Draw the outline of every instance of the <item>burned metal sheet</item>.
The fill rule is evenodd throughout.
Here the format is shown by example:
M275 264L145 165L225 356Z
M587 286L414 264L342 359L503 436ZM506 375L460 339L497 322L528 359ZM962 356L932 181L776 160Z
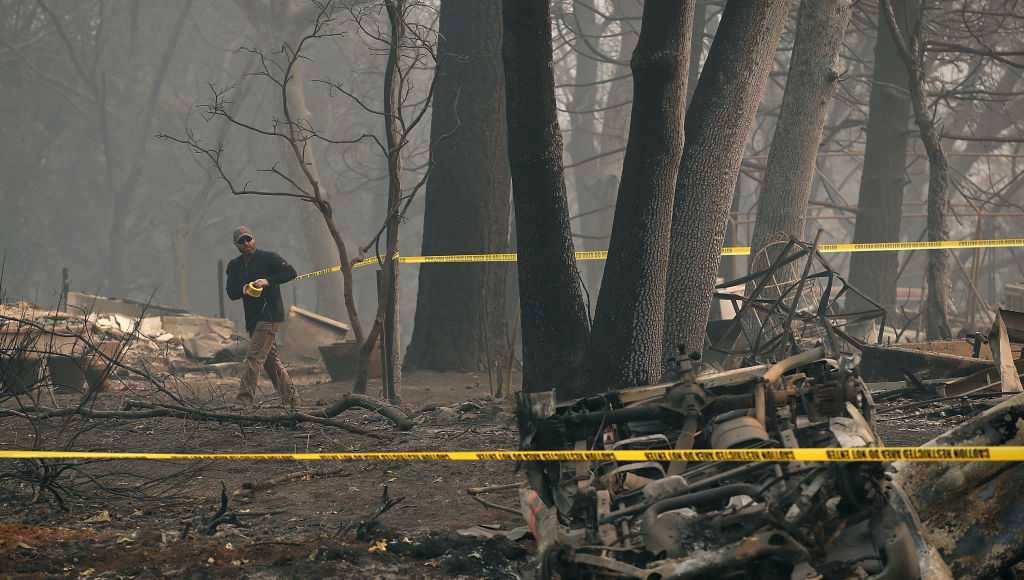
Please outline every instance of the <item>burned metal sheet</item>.
M968 356L930 349L928 344L904 345L879 345L865 344L860 346L861 353L861 364L864 379L869 382L894 381L903 380L908 372L920 379L940 379L963 377L993 367L993 360ZM970 346L964 341L965 347Z
M946 463L897 463L894 482L907 492L928 532L927 538L939 551L957 578L974 579L993 577L1024 558L1024 505L1017 494L1024 488L1024 465L1016 463L980 462L950 462ZM1017 395L997 405L927 443L938 446L971 446L1024 445L1024 395Z
M1004 320L1004 310L998 310L988 339L993 353L993 359L1000 376L1001 391L1005 393L1018 393L1024 391L1014 361L1007 325Z

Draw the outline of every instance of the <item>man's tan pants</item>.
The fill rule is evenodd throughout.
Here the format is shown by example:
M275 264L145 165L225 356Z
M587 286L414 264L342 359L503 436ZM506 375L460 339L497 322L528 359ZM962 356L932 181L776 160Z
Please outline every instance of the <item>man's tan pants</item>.
M257 384L259 379L261 367L265 370L285 406L294 406L297 402L296 392L288 374L280 360L275 342L276 335L280 329L282 323L272 322L258 322L251 336L240 382L240 390L237 398L244 403L251 403L254 399Z

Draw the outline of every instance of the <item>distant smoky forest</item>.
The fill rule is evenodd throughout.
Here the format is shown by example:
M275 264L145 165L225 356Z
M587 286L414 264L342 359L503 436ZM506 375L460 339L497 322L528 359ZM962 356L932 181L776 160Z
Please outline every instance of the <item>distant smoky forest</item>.
M398 224L393 240L402 255L512 251L516 248L506 141L501 6L499 0L384 1L226 0L0 0L0 249L3 255L2 299L56 305L66 266L72 290L151 301L206 314L218 313L217 261L234 257L230 231L241 223L253 229L259 246L284 255L301 274L339 263L336 246L312 196L327 202L351 260L387 253L389 218ZM806 177L807 197L777 211L798 211L799 237L825 242L1023 238L1021 203L1024 39L1024 5L998 0L896 2L893 17L905 34L901 44L891 34L884 1L862 0L846 8L819 145ZM561 136L568 221L575 250L607 249L634 103L630 63L640 35L642 3L634 0L554 0L549 4L557 117ZM743 141L741 158L724 215L724 246L751 245L765 192L771 152L794 59L801 2L792 1L770 56L767 80ZM1004 299L1004 285L1024 279L1020 249L953 251L948 259L949 315L956 329L987 324L987 314ZM829 255L832 266L892 311L892 323L912 323L926 293L927 252L883 255ZM695 1L686 98L692 99L725 12L733 1ZM348 322L340 273L286 287L286 301ZM930 152L920 127L929 120L948 164L948 186L939 207L946 221L929 220ZM400 267L400 313L403 343L409 343L415 322L421 265ZM354 303L365 324L378 313L375 266L352 272ZM603 263L581 260L578 268L591 315L597 306ZM490 306L515 303L514 265L486 266L502 280L485 287L503 295ZM432 282L430 292L455 292L475 265L439 265L452 271L450 287ZM746 256L722 259L718 279L739 277L749 270ZM395 78L387 75L396 23L401 28ZM390 100L401 114L396 128L385 123ZM228 316L241 319L238 304L228 304ZM925 109L915 112L913 83Z

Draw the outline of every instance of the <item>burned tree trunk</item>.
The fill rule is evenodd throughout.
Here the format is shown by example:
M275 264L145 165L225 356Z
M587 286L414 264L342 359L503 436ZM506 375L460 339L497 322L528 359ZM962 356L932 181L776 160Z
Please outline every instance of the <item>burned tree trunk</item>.
M839 82L839 54L852 9L852 0L802 0L799 11L795 42L780 113L770 150L751 243L751 271L762 270L773 258L770 247L774 243L787 241L792 237L801 237L803 215L807 206L825 119Z
M948 202L949 164L941 144L941 138L931 117L925 96L924 73L924 46L922 39L925 11L922 4L911 29L904 28L899 21L890 0L881 0L880 5L880 17L885 19L907 71L911 105L922 143L926 150L929 162L929 176L927 210L927 235L929 241L940 241L948 239L948 229L945 218ZM948 319L950 284L946 250L929 251L926 277L927 283L927 295L924 313L928 340L949 339L952 335Z
M853 243L891 242L900 241L903 196L904 187L907 181L905 169L907 163L908 121L911 106L907 92L908 75L884 15L879 14L872 89L870 100L864 159ZM898 260L896 252L862 252L851 255L849 279L852 285L888 309L895 306ZM918 0L907 0L895 4L896 18L905 24L915 11ZM868 309L869 305L851 295L847 309L853 311Z
M653 383L661 379L666 273L670 242L672 206L684 139L682 123L685 108L687 75L694 0L647 0L644 6L642 27L638 45L632 59L634 88L629 137L617 201L608 256L598 301L589 356L590 380L587 387L600 393L610 387L626 387Z
M437 75L431 121L431 168L426 187L422 254L441 255L507 251L510 206L509 177L505 123L504 78L501 60L501 0L445 0L441 3ZM505 326L505 273L511 270L506 264L454 264L423 264L420 268L415 324L405 360L405 369L458 370L483 370L490 354L496 354Z
M852 9L851 0L804 0L801 4L797 21L796 36L780 112L770 150L751 243L750 272L763 271L775 263L791 238L801 238L803 227L803 216L807 206L825 119L839 82L839 53ZM802 259L776 270L772 277L773 284L762 286L760 297L767 300L779 298L781 287L777 284L799 279L805 266ZM741 320L747 336L773 336L782 330L774 318L759 320L753 309L745 309ZM789 354L790 344L784 342L776 353L780 358ZM799 297L793 296L794 307L810 306L799 302ZM747 286L749 295L755 291L755 284L751 281Z
M583 299L570 231L562 162L562 141L556 115L548 0L503 0L503 56L505 68L510 167L512 177L519 260L518 264L523 344L523 391L534 392L557 388L559 397L570 397L581 391L582 369L589 336L588 318Z
M388 187L386 231L386 256L382 266L384 279L382 308L383 312L382 356L384 372L382 377L385 398L393 402L398 399L398 390L401 383L399 317L399 264L397 260L400 218L402 157L403 122L401 109L403 96L400 78L400 66L401 52L405 34L405 0L384 0L390 27L388 59L384 79L384 108L385 132L388 155ZM364 346L361 358L368 359L370 354Z
M676 185L666 303L665 347L670 350L681 344L690 350L701 350L723 243L727 216L746 141L768 77L789 6L789 0L767 0L755 2L732 0L727 4L686 116L685 131L687 137Z

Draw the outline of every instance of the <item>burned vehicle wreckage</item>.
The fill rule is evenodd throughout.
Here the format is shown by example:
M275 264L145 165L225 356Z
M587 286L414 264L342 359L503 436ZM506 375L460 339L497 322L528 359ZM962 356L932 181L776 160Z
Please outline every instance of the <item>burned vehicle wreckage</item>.
M758 461L754 462L611 461L597 462L527 463L529 486L521 495L521 508L537 538L541 577L678 579L695 578L892 579L982 577L964 571L972 566L987 566L990 574L1020 559L1019 539L969 562L956 560L935 545L894 465L880 462L816 463ZM858 370L856 357L841 353L854 341L843 326L858 317L839 311L840 297L850 290L811 245L791 242L774 267L739 281L747 288L735 325L749 308L759 325L753 340L746 329L736 329L734 336L748 334L740 349L718 349L747 364L725 370L713 368L696 354L678 357L663 384L625 389L569 401L556 401L554 392L522 395L519 408L523 449L586 450L840 448L883 446L875 430L875 403ZM764 288L784 263L794 264L801 258L808 260L790 282ZM885 316L880 310L860 314L860 319ZM736 301L738 296L721 291L718 299ZM770 360L771 353L795 353ZM997 438L974 444L999 444ZM994 539L975 538L979 546Z
M613 462L601 464L533 464L529 470L532 485L548 509L534 521L540 547L547 550L545 565L554 571L569 565L574 572L563 577L596 576L648 578L808 578L933 578L922 573L922 567L936 566L904 497L889 483L882 463L811 464L758 462L753 463ZM871 398L854 370L824 357L820 347L772 365L698 377L694 363L683 361L679 379L671 385L624 390L555 407L533 396L531 446L540 449L576 448L627 449L794 447L857 447L879 444L871 426Z

